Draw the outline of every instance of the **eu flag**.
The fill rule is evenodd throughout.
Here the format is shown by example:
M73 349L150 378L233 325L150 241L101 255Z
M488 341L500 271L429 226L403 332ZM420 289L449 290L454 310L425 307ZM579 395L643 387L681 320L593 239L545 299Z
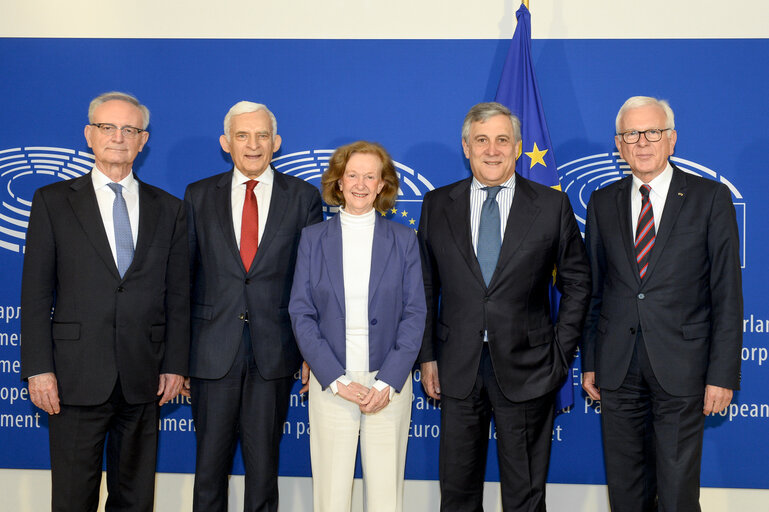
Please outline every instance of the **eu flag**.
M545 185L560 189L560 184L541 100L531 57L530 12L523 3L516 13L517 24L503 68L496 95L496 101L505 105L521 120L522 153L517 161L516 171L524 177ZM560 410L572 406L574 402L572 379L568 377L556 396L556 409ZM561 295L553 285L551 289L551 318L557 318L557 306Z

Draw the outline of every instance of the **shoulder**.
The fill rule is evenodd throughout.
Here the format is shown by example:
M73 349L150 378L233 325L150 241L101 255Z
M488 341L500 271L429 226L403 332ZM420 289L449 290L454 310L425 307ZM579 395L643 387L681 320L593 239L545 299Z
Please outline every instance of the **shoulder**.
M380 216L377 218L380 224L387 227L393 234L396 238L401 239L409 239L416 236L415 229L392 220L384 218ZM377 215L381 215L378 212Z
M530 192L535 198L561 202L567 195L560 190L546 185L541 184L516 174L516 178L515 183L516 191L520 190Z
M230 170L225 172L213 175L194 182L187 186L187 191L192 192L218 187L222 181L229 177L231 180L232 170Z
M90 173L83 176L62 181L58 181L39 188L35 193L46 196L52 196L66 194L73 190L78 190L87 186L92 186L92 182Z
M424 202L440 201L446 201L452 198L456 197L456 195L464 191L469 191L470 184L472 180L472 177L470 177L432 190L426 193L424 197Z
M329 227L334 220L335 217L318 223L309 225L303 228L301 232L301 236L304 241L312 242L323 238L328 231Z
M172 206L176 207L181 206L182 200L173 195L166 191L156 186L147 183L142 181L140 183L140 191L144 191L148 193L156 199L165 203Z
M318 189L313 185L297 177L285 174L275 170L274 173L274 177L275 183L292 191L292 193L312 195L315 194L319 194Z

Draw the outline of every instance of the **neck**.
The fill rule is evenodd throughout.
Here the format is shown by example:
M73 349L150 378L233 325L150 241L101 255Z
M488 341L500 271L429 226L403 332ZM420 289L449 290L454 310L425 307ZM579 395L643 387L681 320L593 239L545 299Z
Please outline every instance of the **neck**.
M96 162L95 165L97 169L114 182L119 182L128 176L132 170L132 164L111 164L100 162Z

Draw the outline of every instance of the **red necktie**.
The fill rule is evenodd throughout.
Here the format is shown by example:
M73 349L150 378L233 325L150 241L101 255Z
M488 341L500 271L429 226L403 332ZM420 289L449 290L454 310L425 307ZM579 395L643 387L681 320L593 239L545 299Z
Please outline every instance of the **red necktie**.
M635 242L636 256L640 278L643 279L647 271L650 254L655 242L655 225L652 207L649 195L651 189L649 185L644 184L640 188L640 192L642 196L641 212L640 212L637 225Z
M258 208L256 198L254 192L254 188L259 181L253 180L249 180L246 184L246 191L242 214L240 246L240 254L246 271L248 271L256 254L258 245Z

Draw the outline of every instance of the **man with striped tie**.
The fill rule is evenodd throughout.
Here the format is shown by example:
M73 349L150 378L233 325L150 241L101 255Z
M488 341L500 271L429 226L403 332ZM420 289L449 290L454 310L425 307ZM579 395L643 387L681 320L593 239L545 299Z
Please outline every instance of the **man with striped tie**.
M628 99L616 115L616 147L633 174L593 194L588 207L586 239L593 277L592 299L584 331L582 360L583 388L593 400L601 400L604 452L611 507L616 512L669 511L699 511L699 479L705 415L722 411L731 402L733 390L739 388L743 309L738 229L730 192L724 184L684 173L668 161L677 140L672 109L665 100L639 96Z

